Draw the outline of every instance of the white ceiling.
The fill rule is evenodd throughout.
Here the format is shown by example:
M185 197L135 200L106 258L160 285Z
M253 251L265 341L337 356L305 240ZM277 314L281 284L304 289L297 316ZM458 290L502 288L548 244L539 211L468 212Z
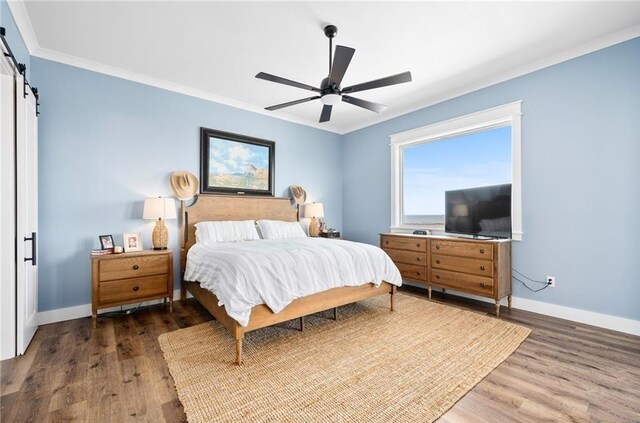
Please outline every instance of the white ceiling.
M32 54L254 110L313 95L308 91L256 79L255 74L262 71L316 86L328 73L328 41L321 28L330 23L339 27L335 43L355 48L356 52L342 84L346 86L410 70L413 76L411 83L357 93L356 97L389 105L389 109L380 115L345 103L334 106L330 123L318 124L321 103L316 101L268 113L272 115L341 133L360 128L405 112L617 42L640 35L640 2L409 2L176 2L88 2L28 1L11 7Z

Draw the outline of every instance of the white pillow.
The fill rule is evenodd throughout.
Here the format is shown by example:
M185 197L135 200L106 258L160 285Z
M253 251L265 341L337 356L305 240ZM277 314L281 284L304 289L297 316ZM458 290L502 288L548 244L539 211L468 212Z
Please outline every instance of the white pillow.
M298 222L292 222L272 220L258 220L257 224L263 239L280 239L303 238L307 237L307 236Z
M196 230L196 243L208 244L243 241L258 240L260 239L253 220L247 220L243 221L210 221L200 222L195 224Z

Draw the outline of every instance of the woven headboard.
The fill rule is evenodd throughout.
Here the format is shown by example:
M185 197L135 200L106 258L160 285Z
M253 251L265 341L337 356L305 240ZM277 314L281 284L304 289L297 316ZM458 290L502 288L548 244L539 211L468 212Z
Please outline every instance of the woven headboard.
M250 220L259 220L263 219L289 221L297 221L297 211L291 204L291 199L284 197L267 197L220 195L199 195L191 206L185 208L185 202L181 202L181 258L181 267L184 272L186 261L186 255L189 249L195 242L195 224L204 221Z

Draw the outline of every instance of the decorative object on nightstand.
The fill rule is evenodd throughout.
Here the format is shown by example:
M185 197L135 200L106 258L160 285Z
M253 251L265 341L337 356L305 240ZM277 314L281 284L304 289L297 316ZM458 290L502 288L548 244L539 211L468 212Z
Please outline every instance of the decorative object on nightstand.
M332 228L320 232L319 236L322 237L332 239L343 239L341 236L340 232Z
M324 216L323 203L308 203L304 204L303 215L302 217L307 218L311 218L311 221L309 225L309 237L317 237L319 234L319 223L318 218L323 218Z
M157 198L149 198L145 200L144 204L143 219L152 220L156 220L156 225L153 231L152 239L154 250L166 250L168 245L168 230L164 222L167 219L175 219L177 218L175 202L172 198L165 198L159 197Z
M133 233L123 233L124 252L136 252L143 251L143 245L141 233L137 232Z
M169 301L169 310L172 311L173 286L173 253L170 249L163 251L147 251L99 256L91 256L92 282L92 311L93 327L96 327L97 309L164 298Z
M197 195L198 189L198 180L196 176L186 171L176 171L171 174L170 181L172 189L177 199L181 201L188 201Z
M115 245L114 242L112 235L100 235L99 238L102 250L113 250Z

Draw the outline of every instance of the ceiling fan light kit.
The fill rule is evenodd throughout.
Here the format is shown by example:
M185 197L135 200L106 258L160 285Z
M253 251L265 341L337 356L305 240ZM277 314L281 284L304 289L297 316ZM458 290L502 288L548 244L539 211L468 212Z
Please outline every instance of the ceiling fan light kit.
M337 35L337 27L329 25L324 28L324 33L329 39L329 76L322 80L319 88L263 72L257 73L256 78L291 86L315 92L317 95L272 106L266 107L266 110L272 111L319 99L323 105L319 122L326 122L330 120L332 107L342 101L378 113L384 111L388 106L345 95L352 93L403 83L411 81L411 73L407 71L399 74L343 88L340 85L355 52L353 48L337 45L333 55L332 39Z

